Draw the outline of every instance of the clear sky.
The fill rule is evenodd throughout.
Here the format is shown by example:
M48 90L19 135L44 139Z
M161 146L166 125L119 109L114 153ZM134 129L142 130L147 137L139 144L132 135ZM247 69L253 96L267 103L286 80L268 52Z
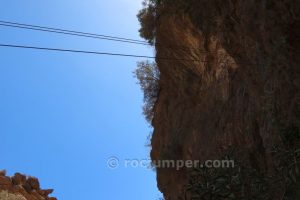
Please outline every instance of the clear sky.
M135 159L145 159L149 157L149 148L146 147L147 137L151 130L142 115L142 93L132 73L136 66L136 62L141 59L55 52L47 52L17 49L9 49L0 47L0 56L1 60L0 71L0 169L6 169L9 175L19 172L38 177L43 188L55 188L54 196L61 200L104 200L108 199L117 200L155 200L161 195L157 189L155 175L153 171L142 168L126 168L121 165L118 169L112 170L107 167L107 158L111 156L117 156L121 161L126 158ZM117 36L139 39L138 32L139 25L136 16L138 10L141 6L141 0L51 0L46 1L30 0L23 1L17 0L1 0L0 13L0 20L12 21ZM153 55L153 51L150 47L84 38L29 31L4 27L0 27L0 43L27 45L133 54Z

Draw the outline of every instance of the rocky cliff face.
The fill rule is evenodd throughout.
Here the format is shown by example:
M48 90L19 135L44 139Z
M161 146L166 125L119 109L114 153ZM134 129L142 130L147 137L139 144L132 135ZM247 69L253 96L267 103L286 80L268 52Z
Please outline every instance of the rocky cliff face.
M0 200L57 200L57 199L53 197L49 197L48 195L52 193L54 189L47 189L45 190L40 188L40 185L38 179L33 177L28 177L19 173L17 173L13 176L12 177L6 176L4 171L0 171Z
M276 176L278 159L273 154L274 147L278 146L283 149L299 149L300 112L300 37L300 2L291 0L279 1L246 1L226 0L196 1L190 0L180 4L173 1L159 1L156 6L155 38L157 55L157 62L161 75L159 83L160 89L154 110L152 146L151 156L152 160L206 160L219 159L230 147L235 147L238 157L266 176ZM166 199L178 199L184 193L190 174L187 169L176 170L157 168L157 175L158 187L163 193ZM268 191L271 199L282 199L287 191L281 182ZM166 57L177 59L171 60L158 59ZM299 179L295 189L300 190Z

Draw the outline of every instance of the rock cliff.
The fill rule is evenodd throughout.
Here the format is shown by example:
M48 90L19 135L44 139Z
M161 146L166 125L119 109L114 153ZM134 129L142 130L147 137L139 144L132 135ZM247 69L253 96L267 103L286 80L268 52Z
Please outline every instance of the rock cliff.
M267 183L274 182L266 192L269 196L265 199L299 199L300 184L296 176L299 172L291 176L296 179L294 186L284 181L273 182L281 178L278 172L278 165L282 160L274 155L274 148L296 153L294 159L300 159L298 154L300 133L300 67L300 2L292 0L273 1L269 0L258 1L252 0L243 1L231 0L209 0L167 1L162 0L150 2L150 8L145 15L150 12L155 21L151 25L151 31L154 35L151 39L155 46L157 57L156 61L160 72L159 91L156 103L154 107L154 118L152 122L154 131L151 142L152 147L151 156L152 160L198 160L203 161L221 158L230 149L234 147L237 158L253 168L265 177L272 177ZM189 184L191 173L187 168L182 170L157 168L157 179L159 189L163 192L165 199L180 199L187 191L186 186ZM195 195L195 199L252 199L247 192L234 192L226 197L200 197L195 190L188 199ZM142 29L150 28L146 25L142 22ZM166 58L174 58L169 60L161 59ZM246 183L245 190L249 189ZM292 198L286 194L291 193Z

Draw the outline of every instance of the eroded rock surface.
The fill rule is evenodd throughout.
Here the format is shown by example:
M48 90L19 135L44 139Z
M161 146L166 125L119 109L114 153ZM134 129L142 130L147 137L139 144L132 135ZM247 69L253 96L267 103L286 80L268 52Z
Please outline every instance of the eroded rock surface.
M152 146L151 156L152 160L207 160L218 159L225 152L232 147L238 148L240 158L246 160L256 169L265 175L276 176L275 167L278 160L272 155L273 147L278 145L284 148L299 149L300 111L300 15L300 6L299 1L288 0L282 1L237 1L233 0L215 1L194 0L187 1L188 7L182 12L175 2L161 0L161 4L157 9L158 17L155 28L155 36L157 56L157 63L161 74L159 83L160 89L154 111ZM158 186L167 199L175 200L184 193L184 187L188 182L189 173L185 170L157 169ZM272 199L279 199L285 194L285 188L278 185L270 194ZM176 58L168 61L158 58Z

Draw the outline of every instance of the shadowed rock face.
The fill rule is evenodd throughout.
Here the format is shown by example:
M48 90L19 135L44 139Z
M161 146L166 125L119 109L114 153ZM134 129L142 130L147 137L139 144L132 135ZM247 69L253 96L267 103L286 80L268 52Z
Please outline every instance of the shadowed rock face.
M45 190L40 188L39 182L37 178L32 177L28 177L17 172L14 176L10 177L6 176L6 175L5 171L0 171L0 200L56 200L56 198L47 196L53 192L53 189L47 189Z
M276 161L271 152L274 145L285 147L299 148L299 139L296 135L300 129L300 70L299 66L300 44L299 2L289 0L277 2L273 1L236 1L232 0L216 1L209 1L199 0L190 2L190 9L186 12L171 14L174 7L167 4L160 11L160 17L156 27L157 57L165 57L178 58L184 60L157 60L161 78L159 82L160 90L155 107L155 114L153 122L154 132L151 143L152 147L151 156L152 160L169 160L173 159L194 160L211 160L220 158L227 149L234 147L239 150L238 156L242 159L246 160L254 167L265 174L276 175L274 168ZM166 199L177 199L183 192L183 186L187 184L189 173L184 169L178 171L171 169L157 169L157 177L159 189L163 192ZM272 199L276 199L282 196L283 190L276 190ZM295 138L287 141L283 138L295 136ZM288 130L293 130L290 136ZM170 46L175 48L164 48Z

